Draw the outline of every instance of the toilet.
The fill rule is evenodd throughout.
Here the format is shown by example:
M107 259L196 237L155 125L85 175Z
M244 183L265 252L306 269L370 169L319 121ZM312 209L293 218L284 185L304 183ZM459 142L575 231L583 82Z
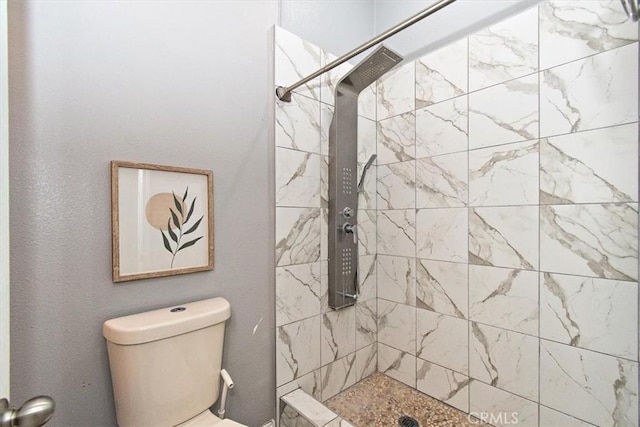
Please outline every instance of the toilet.
M213 298L177 306L135 314L106 321L103 326L103 334L106 340L116 408L117 422L120 427L161 427L165 426L192 427L245 427L229 419L220 419L208 410L219 398L225 322L230 316L230 304L224 298Z

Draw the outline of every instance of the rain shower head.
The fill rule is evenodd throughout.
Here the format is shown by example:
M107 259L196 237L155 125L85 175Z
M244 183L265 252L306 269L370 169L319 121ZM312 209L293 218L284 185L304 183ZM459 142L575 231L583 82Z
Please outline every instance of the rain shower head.
M376 50L369 55L357 65L340 80L337 85L337 92L348 91L357 94L363 90L399 63L403 58L392 50L381 44Z

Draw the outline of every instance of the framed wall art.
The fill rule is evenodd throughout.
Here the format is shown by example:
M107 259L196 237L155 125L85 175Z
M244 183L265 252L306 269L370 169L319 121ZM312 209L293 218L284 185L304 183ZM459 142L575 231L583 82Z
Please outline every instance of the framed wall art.
M212 270L214 265L213 188L213 171L119 161L111 161L112 230L112 263L113 281L118 282Z

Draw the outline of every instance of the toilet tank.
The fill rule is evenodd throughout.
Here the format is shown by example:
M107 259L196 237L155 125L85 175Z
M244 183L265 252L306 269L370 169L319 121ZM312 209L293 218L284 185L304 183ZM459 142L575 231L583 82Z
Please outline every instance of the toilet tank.
M220 382L219 377L222 359L225 321L230 317L230 305L224 298L214 298L109 320L103 324L103 334L106 339L118 422L119 427L173 426L188 420L212 406L218 398Z

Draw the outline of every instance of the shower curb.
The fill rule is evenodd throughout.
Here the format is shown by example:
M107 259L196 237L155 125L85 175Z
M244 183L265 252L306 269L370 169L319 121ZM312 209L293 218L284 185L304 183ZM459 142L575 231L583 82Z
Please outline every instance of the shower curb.
M323 404L299 388L279 398L281 402L281 414L285 407L289 407L294 411L311 426L316 427L354 427L353 425L344 420L334 412ZM300 425L297 423L291 424L280 416L280 427L293 427L293 425Z

